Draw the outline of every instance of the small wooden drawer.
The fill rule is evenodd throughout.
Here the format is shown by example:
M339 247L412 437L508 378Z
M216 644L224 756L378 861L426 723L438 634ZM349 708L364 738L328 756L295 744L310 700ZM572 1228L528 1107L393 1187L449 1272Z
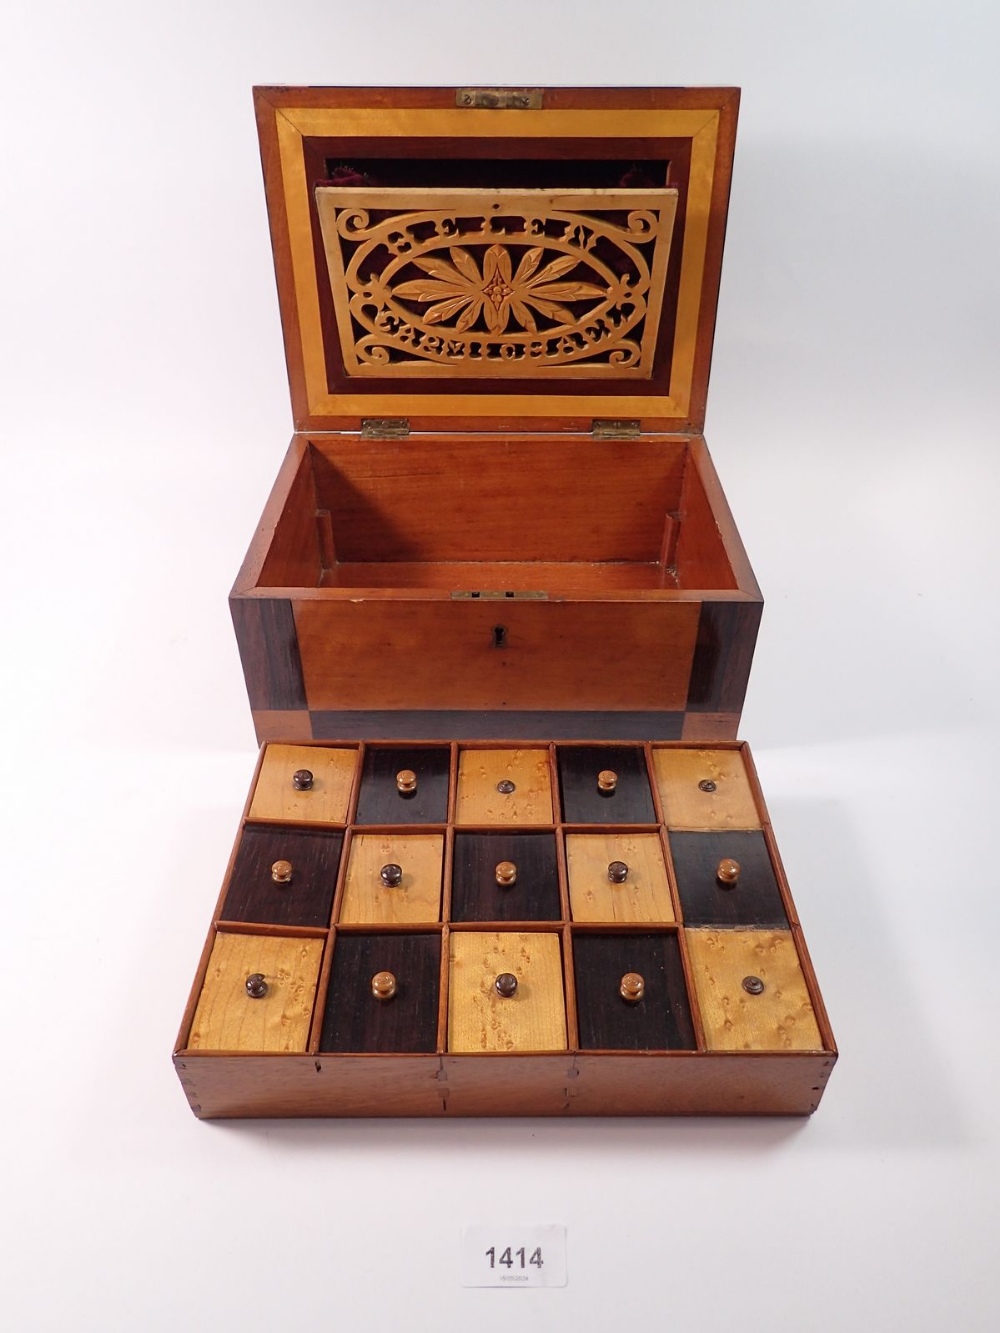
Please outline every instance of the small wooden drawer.
M270 1052L303 1052L306 1048L324 943L324 938L299 938L220 932L216 936L188 1040L189 1048L202 1050ZM265 991L255 999L248 991L248 981L260 976Z
M574 932L573 950L580 1045L582 1049L620 1050L695 1049L696 1043L677 932L650 934L623 933L611 935ZM626 978L641 978L641 997L631 1000L622 996L623 982Z
M748 830L761 828L760 819L740 750L720 749L711 750L658 748L653 751L654 770L665 822L669 828L683 830Z
M322 1052L412 1052L433 1051L436 1046L441 950L439 933L414 934L361 934L338 932L334 944L331 975L324 1013L320 1046Z
M518 1052L566 1050L567 1040L560 939L555 933L494 933L453 931L450 936L450 960L448 1046L450 1052ZM511 975L518 981L515 993L506 997L498 993L497 979Z
M451 919L455 921L513 921L558 920L562 917L558 880L556 841L554 833L484 833L458 832L455 837L452 879Z
M345 823L358 756L358 750L276 744L267 744L248 815L248 819L297 822Z
M685 933L694 983L708 1050L821 1051L823 1045L791 931L690 930Z
M762 832L671 832L668 837L677 883L683 921L688 926L731 926L786 927L788 921L768 849ZM720 876L731 875L733 863L737 869L736 878L728 882Z
M369 923L376 924L437 922L440 918L444 840L441 834L407 834L387 833L357 833L351 842L344 895L339 914L340 923ZM402 872L398 883L392 883L394 866Z
M356 819L357 824L376 825L443 824L447 821L450 756L447 747L372 747L366 751Z
M558 756L563 818L567 824L655 824L656 820L643 748L637 746L560 746Z
M675 918L659 834L609 832L605 834L566 834L567 867L572 918L582 922L672 922Z
M223 920L266 924L325 927L329 925L343 839L343 833L311 831L249 824L243 830L221 916Z
M553 811L548 748L482 749L462 749L459 761L456 825L538 825L553 823Z

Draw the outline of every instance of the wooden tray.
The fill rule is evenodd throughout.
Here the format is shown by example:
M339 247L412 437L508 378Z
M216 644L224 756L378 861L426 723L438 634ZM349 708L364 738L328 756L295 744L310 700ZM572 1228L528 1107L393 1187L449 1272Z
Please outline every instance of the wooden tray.
M438 745L416 742L264 746L177 1044L174 1064L198 1116L401 1116L811 1113L817 1106L837 1053L747 746L735 743L699 748L674 744L493 742Z

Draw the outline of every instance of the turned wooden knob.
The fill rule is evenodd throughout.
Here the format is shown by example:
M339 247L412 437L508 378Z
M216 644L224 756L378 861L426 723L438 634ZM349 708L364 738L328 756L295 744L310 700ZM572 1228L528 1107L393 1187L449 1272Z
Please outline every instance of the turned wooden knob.
M516 883L517 875L517 868L514 862L507 861L503 861L497 864L495 871L495 876L497 884L503 887L508 887L512 886Z
M381 1001L388 1000L396 996L397 984L394 974L388 971L380 971L373 976L371 982L371 988L374 998Z
M415 793L417 789L417 775L413 770L405 769L399 771L396 776L396 783L398 792L403 795L411 795Z
M620 985L620 993L622 998L629 1003L638 1003L644 997L644 978L639 974L630 972L623 975Z
M744 978L742 982L742 987L748 994L755 995L759 995L765 990L765 983L758 977L750 975Z
M608 878L610 882L619 884L625 882L629 872L629 868L627 864L621 861L613 861L608 866Z
M294 772L292 776L292 783L294 788L299 791L306 791L312 789L314 781L314 775L309 769L301 769Z
M382 883L387 887L397 887L400 885L403 875L402 867L394 863L390 863L383 866L380 871L380 878Z
M272 864L271 871L271 876L273 881L278 884L286 884L291 881L293 870L292 864L286 860L277 860Z
M617 785L618 777L617 773L611 770L602 770L598 775L598 790L604 794L611 794L615 792Z
M516 789L515 783L509 779L504 779L496 784L496 789L498 793L506 795L512 794Z
M517 978L513 974L507 973L502 973L496 977L495 984L495 991L503 998L508 998L513 997L517 990L518 984Z
M248 996L255 999L263 998L266 994L268 989L267 983L263 974L256 973L247 977L245 985Z
M729 858L723 858L718 865L716 875L719 884L725 887L735 887L739 878L741 869L739 864L736 860Z

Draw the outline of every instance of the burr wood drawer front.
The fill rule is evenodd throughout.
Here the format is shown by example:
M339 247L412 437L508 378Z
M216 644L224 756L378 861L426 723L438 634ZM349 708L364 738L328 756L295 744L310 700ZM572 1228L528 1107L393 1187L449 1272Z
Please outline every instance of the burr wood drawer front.
M347 817L348 805L358 754L356 749L322 748L277 744L270 744L264 755L248 817L252 819L306 822L344 823Z
M431 923L440 920L444 842L442 834L384 833L356 833L351 841L344 893L339 915L340 923Z
M556 933L534 932L505 933L453 931L450 936L448 1048L451 1052L550 1051L567 1049L567 1034L560 939Z
M662 922L675 920L665 863L658 833L609 833L570 833L566 835L567 870L572 918L578 922Z
M306 1050L324 940L220 931L216 935L189 1036L189 1047L200 1050L293 1052Z
M456 824L489 826L508 825L528 826L553 823L553 808L548 747L516 749L463 749L459 754Z
M731 749L660 749L653 750L653 765L665 822L670 829L695 830L756 829L760 827L760 820L741 753Z
M698 635L701 602L525 600L406 600L302 600L293 603L304 688L309 710L366 709L642 709L685 710Z
M823 1044L791 931L785 930L694 930L685 932L694 985L704 1029L706 1048L710 1051L766 1051L823 1050Z

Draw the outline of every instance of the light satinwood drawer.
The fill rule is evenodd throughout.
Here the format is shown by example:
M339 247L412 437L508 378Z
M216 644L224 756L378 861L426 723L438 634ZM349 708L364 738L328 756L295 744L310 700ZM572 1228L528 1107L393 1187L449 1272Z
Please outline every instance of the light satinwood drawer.
M566 856L572 918L579 922L662 922L675 920L664 857L658 833L566 834ZM612 867L626 866L625 880L616 883L611 877Z
M358 757L358 750L270 743L265 750L249 812L249 819L298 822L344 823L347 818L349 803ZM301 770L312 774L311 786L302 790L292 779Z
M694 985L702 1019L708 1051L772 1051L823 1050L823 1045L791 931L783 930L694 930L685 932Z
M306 1049L324 943L323 939L220 932L216 935L189 1038L189 1047L202 1050L294 1052ZM262 975L267 993L254 999L247 990L248 977Z
M665 822L669 828L679 830L752 830L760 827L760 821L741 751L732 749L689 749L654 748L653 765Z
M450 937L448 1048L450 1052L523 1052L565 1050L567 1045L567 1035L560 940L558 934L541 932L503 933L453 931ZM497 993L496 979L505 973L517 978L517 991L508 998Z
M525 826L550 824L554 821L550 773L549 752L547 748L524 748L520 749L463 749L459 756L457 804L455 821L457 825L507 826L512 825Z
M416 833L356 833L350 847L344 894L339 914L340 923L428 923L440 920L444 842L442 834ZM397 866L402 873L398 885L386 885L381 874L386 866Z

